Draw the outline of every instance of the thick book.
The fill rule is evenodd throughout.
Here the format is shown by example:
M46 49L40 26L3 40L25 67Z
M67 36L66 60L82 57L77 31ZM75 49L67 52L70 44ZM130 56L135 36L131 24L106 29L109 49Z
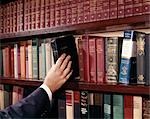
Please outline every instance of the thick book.
M140 96L133 96L133 119L142 119L142 97Z
M74 119L80 119L80 91L73 91L74 96L73 94L74 98L73 96L74 100Z
M150 34L148 34L146 35L145 46L145 61L144 59L145 63L145 75L146 85L150 85Z
M124 118L127 119L133 119L133 96L131 95L124 95Z
M140 33L132 30L126 30L128 31L124 31L124 37L122 47L121 62L120 67L119 78L119 82L122 83L128 84L131 83L137 83L136 72L137 74L136 61L136 39L138 33Z
M62 36L54 38L52 38L51 43L52 48L53 52L54 60L56 63L57 59L62 55L60 54L66 53L66 54L71 56L72 66L73 72L71 77L69 78L71 79L76 78L74 79L79 79L79 66L78 57L77 50L75 42L75 40L74 36L70 35L66 35L68 36Z
M150 119L150 97L149 96L145 96L141 99L143 99L142 102L142 114L144 119Z
M136 38L137 46L137 51L136 55L137 61L137 84L145 84L145 70L148 70L146 69L145 68L145 33L138 33Z
M113 115L112 110L112 95L110 94L104 94L103 101L104 115L104 119L111 119L113 118L112 115L113 117L112 113Z
M113 96L113 119L124 119L123 112L124 108L123 103L123 95L119 95L115 94Z

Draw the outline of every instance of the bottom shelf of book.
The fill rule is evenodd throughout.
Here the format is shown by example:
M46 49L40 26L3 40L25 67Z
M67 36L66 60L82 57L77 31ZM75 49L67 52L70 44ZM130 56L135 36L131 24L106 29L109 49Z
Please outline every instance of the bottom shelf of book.
M113 84L103 83L99 84L91 83L82 82L78 81L78 82L73 81L69 81L67 82L63 85L62 89L69 90L75 90L79 91L84 90L93 92L97 92L114 93L126 94L137 95L150 95L150 86L140 85L131 85L117 84ZM2 78L1 76L0 80L0 84L6 84L13 85L22 86L37 87L41 85L43 81L41 80L22 79L6 78Z

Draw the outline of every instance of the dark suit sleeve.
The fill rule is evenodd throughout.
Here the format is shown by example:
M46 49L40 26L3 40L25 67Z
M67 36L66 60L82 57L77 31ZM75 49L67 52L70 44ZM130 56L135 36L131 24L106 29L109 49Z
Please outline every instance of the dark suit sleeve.
M41 117L41 116L45 111L48 112L50 107L50 102L47 94L44 89L40 88L37 89L31 94L27 97L23 99L19 102L14 105L12 105L1 111L0 112L0 119L3 118L31 118Z

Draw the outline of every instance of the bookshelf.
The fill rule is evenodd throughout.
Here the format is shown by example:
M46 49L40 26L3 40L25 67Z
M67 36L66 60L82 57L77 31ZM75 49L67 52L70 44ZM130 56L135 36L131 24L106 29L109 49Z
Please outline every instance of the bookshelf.
M62 88L62 89L69 90L85 90L93 92L97 92L102 93L100 92L111 93L116 93L138 95L149 95L149 91L150 87L149 86L137 85L131 85L115 84L105 84L107 83L99 84L90 83L78 82L67 82ZM27 86L31 87L33 86L37 87L41 85L42 83L42 81L36 80L33 81L25 79L21 79L17 80L19 79L9 78L0 78L0 83L2 84L6 84L22 86Z
M37 28L37 27L32 29L32 27L28 29L26 29L26 25L25 20L26 20L25 5L23 5L23 17L21 17L23 20L21 24L23 24L22 27L23 25L22 31L17 30L13 30L8 33L10 31L4 31L5 33L0 33L0 41L1 43L14 42L30 40L33 38L39 38L39 40L46 38L49 38L62 35L71 34L75 35L92 34L111 32L117 32L127 30L140 30L147 29L149 34L150 32L150 14L148 13L133 14L130 16L125 16L125 14L123 18L111 18L104 20L98 20L85 22L84 20L82 21L86 23L67 24L63 24L50 27L46 27L46 24L43 29L41 26ZM150 96L150 86L144 85L132 84L124 85L126 84L112 83L90 83L79 81L68 81L63 85L61 89L66 90L80 91L80 93L83 91L87 91L90 93L100 93L113 95L118 95L143 96ZM0 84L5 84L13 86L19 86L24 88L29 87L39 87L43 82L44 81L38 79L38 78L33 79L19 78L0 77ZM40 25L42 24L43 20L42 18L39 21L33 20L32 16L33 17L36 12L31 10L33 12L27 14L28 17L32 18L32 20L28 23L27 22L27 26L33 25L32 22L41 22ZM21 26L17 24L19 23L11 23L14 25L8 25L8 28L7 27L7 23L8 21L8 24L10 19L6 18L5 28L2 29L9 29L9 27L11 28L15 26L16 27ZM17 22L17 18L21 18L16 16L14 17L14 13L12 13L14 18ZM43 13L43 12L40 11L40 16L41 18ZM14 2L17 0L9 0L9 2ZM44 18L45 20L44 22L49 20L48 18L48 20ZM8 2L3 1L4 4ZM21 3L24 4L25 0ZM35 9L34 6L30 5L31 6ZM46 13L46 7L44 12ZM118 7L118 5L115 6ZM21 12L20 9L19 12ZM68 17L67 14L66 17ZM26 0L29 1L31 0ZM57 9L52 9L55 10ZM59 14L54 14L57 15ZM12 18L11 19L13 22ZM56 18L55 19L57 22ZM0 20L3 22L1 19ZM119 37L121 36L116 36Z
M54 35L54 36L59 33L60 34L72 33L75 34L81 34L87 32L97 32L102 31L100 32L113 31L117 29L107 29L107 27L119 26L119 30L132 29L141 29L150 28L150 23L149 19L150 15L139 15L137 16L133 16L125 18L112 19L100 21L88 22L90 23L84 23L72 25L68 25L57 27L50 28L46 28L38 30L24 31L23 32L9 33L8 34L6 33L1 34L0 40L6 39L10 39L23 37L27 37L32 36L32 37L38 35ZM119 25L120 25L122 26L120 27Z

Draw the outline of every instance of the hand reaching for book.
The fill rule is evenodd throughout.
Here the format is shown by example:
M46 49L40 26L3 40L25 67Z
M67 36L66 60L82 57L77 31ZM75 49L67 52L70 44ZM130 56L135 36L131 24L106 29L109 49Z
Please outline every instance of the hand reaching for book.
M70 61L71 57L69 55L67 56L66 54L62 54L58 59L56 62L57 63L53 65L46 76L44 82L45 86L46 84L52 92L53 93L57 90L68 80L72 73L71 66L72 61Z

